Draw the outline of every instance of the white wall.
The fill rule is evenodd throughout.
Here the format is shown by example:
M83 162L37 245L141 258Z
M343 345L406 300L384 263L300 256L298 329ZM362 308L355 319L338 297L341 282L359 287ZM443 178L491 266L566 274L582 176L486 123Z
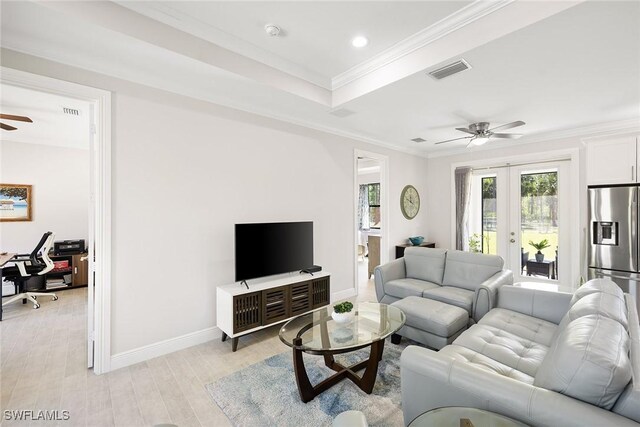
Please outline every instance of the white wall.
M332 273L332 293L354 287L354 149L359 148L389 156L389 190L390 210L389 251L391 260L394 245L409 236L424 232L426 225L425 209L412 221L405 220L399 209L400 193L404 185L412 184L422 193L426 187L426 159L191 99L10 51L2 50L3 65L13 68L113 91L113 175L112 214L113 218L112 353L116 354L212 327L216 320L215 299L217 286L234 282L233 227L236 222L313 220L315 228L315 261Z
M89 161L88 150L46 145L21 143L2 140L0 144L0 182L12 184L32 184L32 222L0 222L0 247L4 251L23 253L31 252L46 230L56 232L56 240L73 239L88 239L89 169Z

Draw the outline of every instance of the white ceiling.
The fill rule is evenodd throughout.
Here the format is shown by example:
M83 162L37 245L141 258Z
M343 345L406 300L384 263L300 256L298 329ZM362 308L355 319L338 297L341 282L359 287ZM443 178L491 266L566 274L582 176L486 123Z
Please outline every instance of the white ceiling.
M363 1L267 2L259 1L223 2L164 1L156 2L122 1L118 3L139 13L247 56L329 88L331 78L380 53L402 40L435 23L467 5L471 1L388 2ZM355 35L364 35L370 40L366 47L357 49L350 44ZM269 23L278 25L283 31L279 37L269 37L263 27Z
M253 2L149 2L127 3L127 9L112 3L59 3L2 2L1 46L223 105L408 151L434 155L464 150L465 142L433 146L434 141L464 136L453 129L477 121L490 121L494 126L519 119L528 125L513 130L527 135L519 141L493 142L483 147L524 143L572 129L640 120L640 2L535 2L502 0L494 2L402 2L396 7L396 2ZM467 59L473 69L437 82L423 72L460 58ZM348 45L352 35L364 30L372 43L361 52ZM266 21L281 25L287 34L281 39L268 39L262 27ZM353 66L349 84L335 89L335 73L342 73ZM356 113L343 118L330 114L334 109L347 109ZM420 145L409 140L416 136L428 140Z
M84 149L88 149L90 136L89 103L82 101L56 95L4 84L0 84L0 111L5 114L26 116L32 119L34 123L1 120L5 123L14 126L17 130L10 131L0 130L0 140L34 144L39 144ZM63 113L63 108L77 109L80 115L71 115Z

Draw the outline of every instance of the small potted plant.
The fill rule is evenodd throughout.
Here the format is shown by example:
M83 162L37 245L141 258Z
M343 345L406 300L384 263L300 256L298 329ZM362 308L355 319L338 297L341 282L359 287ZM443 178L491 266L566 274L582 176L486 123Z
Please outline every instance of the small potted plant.
M352 313L353 305L350 301L344 301L333 306L334 310L331 315L335 322L340 323L348 323L353 319L354 313Z
M537 262L543 262L544 260L544 254L540 251L547 248L551 246L550 245L547 239L544 239L537 243L536 243L532 241L529 242L529 245L533 247L537 250L537 253L535 254L535 258Z

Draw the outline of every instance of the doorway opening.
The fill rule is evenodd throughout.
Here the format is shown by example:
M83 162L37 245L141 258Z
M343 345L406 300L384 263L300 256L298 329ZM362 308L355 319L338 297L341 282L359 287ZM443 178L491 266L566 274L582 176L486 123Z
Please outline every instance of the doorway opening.
M110 371L110 311L111 233L110 220L111 198L111 154L110 135L111 94L106 91L3 67L0 67L0 84L19 94L12 103L14 108L24 108L33 120L30 135L23 141L18 141L20 135L3 133L2 162L16 164L39 161L41 166L19 168L18 175L3 175L1 181L8 179L30 179L28 174L37 172L47 176L33 187L33 221L20 223L23 227L30 226L39 233L49 231L56 233L55 240L84 240L84 247L63 253L64 244L55 248L54 261L61 261L56 266L60 274L52 276L50 291L55 291L59 300L46 303L52 310L30 309L20 318L32 320L41 313L47 319L46 324L55 329L55 314L60 311L63 316L76 316L71 322L83 337L73 340L74 348L75 365L85 369L93 367L94 373L101 374ZM69 155L55 161L54 155L48 151L81 149L83 153L75 157ZM24 245L6 233L2 233L1 250L8 251L4 247ZM31 155L23 153L27 146L38 144L49 147L46 155L45 149L36 149ZM10 107L8 92L2 91L2 110ZM3 316L3 329L8 329L9 316ZM50 122L57 123L57 130L45 129ZM71 173L75 168L82 168L83 176ZM83 223L83 229L74 228L74 222ZM53 181L63 178L68 180L58 185ZM78 147L66 147L73 142ZM4 143L13 139L14 144ZM15 151L4 152L10 148Z
M374 153L356 152L355 161L356 178L355 183L355 193L356 219L355 230L356 242L355 247L356 259L355 272L356 282L355 286L360 300L376 301L373 274L375 267L386 262L388 258L386 247L388 232L388 216L386 206L386 180L387 176L386 169L387 161L385 156L381 156Z

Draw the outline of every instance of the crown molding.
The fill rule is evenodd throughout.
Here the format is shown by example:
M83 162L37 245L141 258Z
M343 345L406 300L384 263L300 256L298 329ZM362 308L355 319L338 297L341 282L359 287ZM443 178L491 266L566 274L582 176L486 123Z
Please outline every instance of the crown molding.
M526 136L518 140L518 144L527 144L566 139L573 138L579 138L582 143L585 143L592 139L627 133L640 132L640 118L635 118L617 121L600 123L586 126L547 132ZM468 153L470 152L466 147L459 148L433 153L426 153L427 158L438 158ZM509 143L505 141L501 144L488 144L478 147L474 147L473 152L492 150L506 147Z
M499 0L493 1L477 0L430 26L401 41L370 59L332 78L332 91L356 80L421 48L428 45L452 32L457 30L514 2L516 0Z

